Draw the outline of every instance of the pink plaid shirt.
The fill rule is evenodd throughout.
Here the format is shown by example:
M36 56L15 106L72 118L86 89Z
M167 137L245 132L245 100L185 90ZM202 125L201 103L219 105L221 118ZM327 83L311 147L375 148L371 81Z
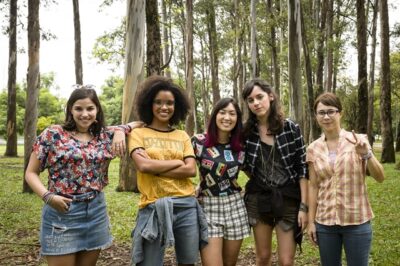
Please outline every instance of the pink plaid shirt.
M354 139L352 133L342 129L339 138L339 144L336 153L336 159L333 166L329 163L329 152L324 135L310 144L307 150L306 161L313 164L315 170L318 186L317 209L315 221L324 225L341 225L341 226L362 224L370 220L374 217L368 198L365 181L366 171L366 164L356 152L354 145L346 140L346 135L349 140ZM366 136L357 134L357 138L366 138Z

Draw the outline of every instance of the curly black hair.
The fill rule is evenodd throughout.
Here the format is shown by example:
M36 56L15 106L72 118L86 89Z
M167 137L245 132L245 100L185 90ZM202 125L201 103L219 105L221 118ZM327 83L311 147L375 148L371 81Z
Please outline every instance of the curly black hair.
M162 76L154 75L147 78L141 85L137 94L135 104L137 114L140 120L141 120L147 124L151 124L154 116L152 110L153 101L159 91L170 91L174 96L175 103L174 104L174 113L169 122L170 125L178 125L180 122L185 120L190 110L190 104L187 96L184 90L178 85L173 82L172 79Z

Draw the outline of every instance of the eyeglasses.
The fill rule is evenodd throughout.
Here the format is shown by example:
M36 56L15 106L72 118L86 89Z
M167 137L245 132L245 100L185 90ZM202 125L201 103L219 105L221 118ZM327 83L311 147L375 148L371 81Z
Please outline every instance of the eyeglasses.
M335 110L331 109L329 110L325 110L327 111L321 110L317 112L316 113L317 116L321 118L325 117L325 115L328 115L328 117L333 117L337 112L338 114L339 110Z
M153 101L153 104L160 107L165 105L169 107L170 107L174 106L175 102L176 101L169 100L165 101L156 99L156 100Z

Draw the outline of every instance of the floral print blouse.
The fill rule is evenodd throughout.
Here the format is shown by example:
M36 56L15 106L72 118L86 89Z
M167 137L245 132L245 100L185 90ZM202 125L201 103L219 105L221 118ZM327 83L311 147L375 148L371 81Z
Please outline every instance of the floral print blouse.
M69 194L79 194L91 191L101 191L108 183L108 169L110 161L115 157L111 150L111 146L114 134L114 130L118 127L107 127L102 130L98 136L94 136L93 139L87 142L80 141L74 137L72 133L65 130L59 125L53 125L44 130L38 137L33 146L33 152L35 152L40 163L40 171L44 171L47 167L49 173L48 180L48 190L54 193ZM127 134L129 131L128 126L121 126Z

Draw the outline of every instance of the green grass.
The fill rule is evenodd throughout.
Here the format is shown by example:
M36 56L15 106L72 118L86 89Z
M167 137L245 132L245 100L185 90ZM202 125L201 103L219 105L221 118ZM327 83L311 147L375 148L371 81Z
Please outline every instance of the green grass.
M22 147L19 147L20 158L8 158L0 156L0 265L3 265L1 259L8 255L21 256L32 252L32 248L39 250L38 238L42 203L41 199L34 194L22 193L23 169L23 156ZM400 171L395 169L395 164L384 164L386 179L381 185L368 176L367 181L370 200L376 217L373 221L374 235L370 260L370 265L399 265L400 259L400 214L399 210L400 202ZM119 162L117 158L110 164L110 183L105 190L109 213L112 225L112 233L117 243L130 245L130 234L135 222L137 210L138 195L130 192L115 192L118 185L118 172ZM303 244L303 253L296 256L296 265L318 265L319 261L318 252L305 237ZM242 251L245 252L253 248L253 239L250 237L243 242ZM246 181L246 177L241 174L239 183L243 185ZM4 154L5 146L0 146L0 154ZM40 176L45 184L46 173ZM276 239L272 243L276 248ZM399 154L396 161L400 160ZM379 159L380 154L376 154Z

